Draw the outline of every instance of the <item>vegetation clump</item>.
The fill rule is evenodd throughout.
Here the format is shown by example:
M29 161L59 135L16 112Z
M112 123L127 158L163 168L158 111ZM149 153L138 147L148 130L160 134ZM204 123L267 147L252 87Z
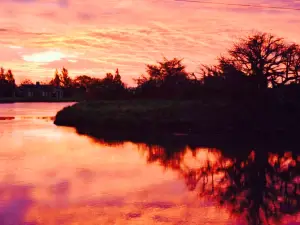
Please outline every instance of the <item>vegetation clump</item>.
M98 80L87 77L76 78L73 84L87 88L89 94L85 101L64 109L57 114L54 124L78 127L96 127L103 130L144 131L163 131L170 132L203 133L246 132L261 132L265 133L292 132L300 128L298 117L300 110L299 98L300 94L300 47L296 44L289 44L282 39L266 33L256 33L235 43L227 55L218 58L218 63L212 66L206 65L201 65L201 72L197 74L187 72L182 60L176 58L169 60L165 58L161 61L154 65L147 65L146 70L147 74L136 79L137 86L129 89L122 81L118 69L115 75L107 74L105 78Z

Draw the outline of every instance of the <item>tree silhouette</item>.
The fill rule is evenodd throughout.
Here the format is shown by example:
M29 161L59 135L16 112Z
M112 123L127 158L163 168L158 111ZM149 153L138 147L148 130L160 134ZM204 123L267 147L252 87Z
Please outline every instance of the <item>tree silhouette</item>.
M119 71L117 67L114 78L113 79L114 82L120 84L122 83L120 73L119 75Z
M300 77L300 46L295 44L290 44L292 45L287 46L284 55L284 63L286 68L285 73L282 73L280 77L280 80L281 84L286 84L289 82L293 82L299 84Z
M29 79L25 79L21 81L20 84L21 85L32 85L35 83L31 82L33 81Z
M234 44L232 49L228 51L229 55L228 60L234 62L234 66L239 70L248 75L253 77L259 89L265 89L270 85L275 86L283 84L296 79L296 74L298 71L299 62L297 62L299 55L298 45L293 44L291 45L286 43L282 38L275 37L274 35L265 33L257 33L242 39L238 43ZM294 70L292 65L293 65L298 69Z
M86 75L82 75L80 76L76 76L73 81L73 86L79 88L83 88L87 89L87 87L91 86L94 80L95 79L91 77Z
M3 67L1 67L0 70L0 79L2 82L6 79L5 75L5 71Z
M68 71L67 69L63 67L61 73L60 77L61 83L63 87L68 88L72 87L72 82L73 84L71 77L70 79Z
M16 86L14 76L11 69L9 69L5 72L4 68L0 68L0 96L7 97L14 97L15 93L15 88Z
M54 77L49 83L51 85L58 87L71 88L73 85L73 81L70 77L68 71L64 66L61 71L61 73L60 74L56 68L55 72Z
M299 83L300 53L299 45L286 43L282 38L275 37L274 35L265 33L256 33L245 38L240 39L240 41L234 44L232 48L228 52L228 56L218 57L218 64L213 66L202 65L201 72L203 78L204 84L221 88L225 87L229 89L228 85L235 88L238 86L244 86L244 88L252 88L265 89L271 86L276 87L288 84L293 82ZM249 78L245 80L245 76L249 76Z
M5 75L5 79L7 80L8 84L15 85L15 81L14 76L12 72L12 70L8 69Z
M49 82L49 84L57 87L61 86L62 83L60 74L59 73L57 69L55 71L54 78L50 80L52 81Z
M74 81L77 83L81 83L86 82L88 83L84 84L88 90L88 95L90 99L121 99L127 96L127 91L123 82L120 74L118 68L114 76L112 73L106 73L105 77L101 79L99 78L91 78L87 76L76 77Z
M174 97L182 97L187 88L188 84L192 83L190 77L194 76L194 74L191 76L187 71L186 73L185 67L182 63L182 59L172 58L174 59L168 60L167 58L163 58L163 60L158 62L154 65L148 64L146 67L147 76L143 75L136 80L138 85L137 89L137 93L142 96L167 98Z

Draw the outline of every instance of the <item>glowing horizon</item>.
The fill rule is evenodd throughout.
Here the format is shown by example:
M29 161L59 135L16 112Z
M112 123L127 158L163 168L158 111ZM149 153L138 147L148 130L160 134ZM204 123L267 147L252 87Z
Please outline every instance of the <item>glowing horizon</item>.
M104 76L106 72L113 72L118 68L124 81L129 84L134 84L132 79L145 72L145 64L155 62L165 56L169 58L178 57L183 59L188 71L195 72L201 63L214 63L217 56L226 52L233 42L238 38L254 31L270 32L289 41L300 43L300 35L299 31L300 23L299 11L293 10L245 7L234 5L207 4L170 0L159 1L149 0L111 0L107 1L99 0L88 0L84 2L76 0L1 0L0 17L1 27L0 54L1 66L12 69L17 81L29 78L35 81L42 81L52 78L56 68L66 67L72 77L83 74L100 77ZM300 8L300 2L295 0L288 1L280 0L271 1L245 0L226 0L222 1L212 0L211 3L240 4L247 4L278 7Z

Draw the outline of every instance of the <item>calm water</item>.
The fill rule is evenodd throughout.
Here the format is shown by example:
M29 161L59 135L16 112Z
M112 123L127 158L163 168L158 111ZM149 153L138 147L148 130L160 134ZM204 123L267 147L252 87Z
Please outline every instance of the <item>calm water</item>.
M214 173L209 172L219 163L230 166L233 161L222 157L220 151L213 149L200 148L192 154L192 150L186 149L181 153L170 155L166 154L162 148L128 142L112 145L77 134L75 130L71 128L56 127L50 119L57 111L70 103L19 103L17 104L0 104L0 225L7 225L51 225L86 224L90 225L123 224L172 224L176 225L193 224L214 224L218 225L245 224L245 216L233 216L232 211L232 206L221 207L212 193L212 186L215 194L218 188L217 183L225 183L222 178L225 172L214 168ZM279 224L300 224L300 217L295 216L286 216Z

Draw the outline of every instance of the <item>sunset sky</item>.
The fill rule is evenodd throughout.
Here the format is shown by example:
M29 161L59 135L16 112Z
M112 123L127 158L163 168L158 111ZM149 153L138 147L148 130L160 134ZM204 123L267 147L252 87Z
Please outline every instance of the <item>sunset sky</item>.
M145 64L155 62L163 57L183 57L189 71L197 71L197 67L202 63L213 63L216 57L227 50L235 39L248 32L259 31L271 32L292 41L300 43L300 10L291 10L263 8L254 8L230 5L212 4L171 0L10 0L0 0L0 66L13 69L17 82L27 77L33 80L44 80L53 76L55 68L68 67L71 76L86 74L101 77L107 72L112 72L118 67L125 82L133 84L132 78L136 77L145 71ZM248 4L296 8L300 8L300 0L209 0L209 2Z

